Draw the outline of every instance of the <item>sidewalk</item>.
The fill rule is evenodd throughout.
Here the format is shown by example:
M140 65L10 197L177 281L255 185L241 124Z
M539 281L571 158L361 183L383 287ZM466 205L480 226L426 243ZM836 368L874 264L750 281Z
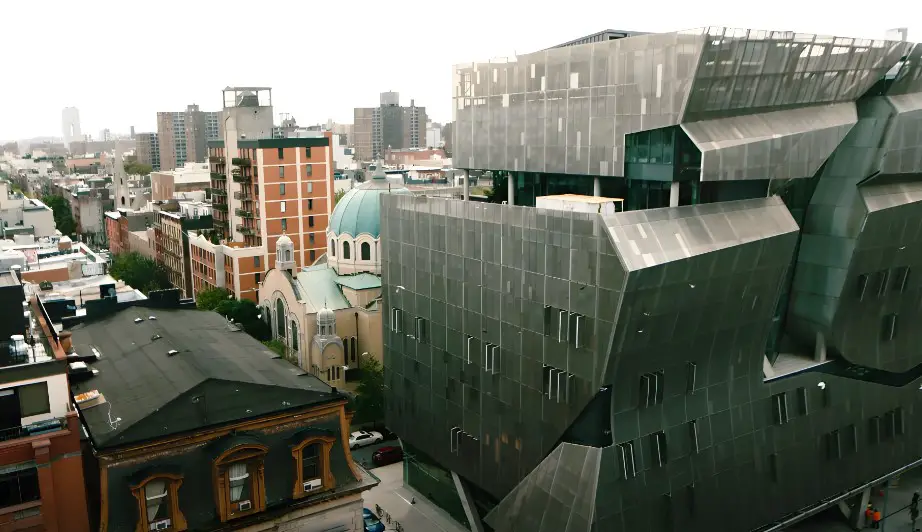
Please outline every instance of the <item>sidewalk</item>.
M391 515L390 525L381 517L388 531L396 530L396 522L400 523L406 532L469 532L465 528L452 519L448 514L423 497L411 488L403 485L403 462L389 465L371 470L381 481L379 485L363 494L364 506L375 512L376 504Z
M870 502L885 515L881 528L885 532L912 532L908 507L914 492L919 491L922 495L922 467L904 473L899 479L896 486L892 486L889 490L886 503L886 509L884 513L884 498L881 494L882 488L872 489ZM845 519L839 510L834 508L790 528L790 532L847 532L852 530L846 523ZM916 522L916 528L922 528L922 518ZM869 525L862 530L872 530Z

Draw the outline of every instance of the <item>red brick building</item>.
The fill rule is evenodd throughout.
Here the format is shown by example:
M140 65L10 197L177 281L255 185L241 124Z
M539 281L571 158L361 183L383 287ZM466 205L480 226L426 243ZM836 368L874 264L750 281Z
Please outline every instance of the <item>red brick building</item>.
M81 427L69 393L69 362L67 354L71 349L69 333L58 334L50 324L47 312L36 298L27 305L23 287L16 272L0 272L0 316L0 371L0 532L23 530L57 532L89 532L86 492L81 455Z

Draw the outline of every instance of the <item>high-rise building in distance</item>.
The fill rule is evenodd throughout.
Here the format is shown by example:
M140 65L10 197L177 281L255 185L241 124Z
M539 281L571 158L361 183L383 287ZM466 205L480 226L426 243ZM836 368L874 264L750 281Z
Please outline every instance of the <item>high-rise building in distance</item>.
M75 107L68 107L63 109L62 114L62 133L64 138L65 144L69 146L70 143L76 141L83 140L80 123L79 110Z
M207 141L221 139L221 127L220 112L201 111L198 105L193 104L188 106L186 110L181 112L158 112L157 117L157 133L159 138L160 156L160 170L171 170L182 166L187 162L204 162L207 155Z
M382 157L388 148L395 149L426 147L426 130L427 116L425 107L416 107L413 99L409 107L399 106L399 94L395 92L385 92L380 94L380 104L376 108L354 108L354 143L356 160L367 161Z
M150 165L153 170L160 170L160 155L159 138L157 133L145 132L147 133L136 133L135 138L137 159L139 163Z

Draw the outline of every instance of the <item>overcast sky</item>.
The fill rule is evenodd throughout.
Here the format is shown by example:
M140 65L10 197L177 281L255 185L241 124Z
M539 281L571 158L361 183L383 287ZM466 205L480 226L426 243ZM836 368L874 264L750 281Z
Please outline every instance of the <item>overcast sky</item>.
M458 63L533 51L608 28L656 32L710 26L787 30L855 37L882 38L889 27L910 26L909 40L922 39L922 2L913 0L849 3L814 0L661 0L638 2L607 0L569 0L561 2L374 0L324 1L159 0L152 2L46 0L38 3L21 0L2 0L0 44L6 59L0 77L0 139L19 139L42 135L61 136L61 109L69 105L79 107L83 132L96 136L103 127L119 132L155 130L156 111L180 111L195 102L204 110L220 110L222 88L229 85L272 86L274 113L289 112L304 126L331 119L351 124L354 106L377 106L379 91L398 90L403 105L414 99L417 105L426 106L431 120L450 121L451 65Z

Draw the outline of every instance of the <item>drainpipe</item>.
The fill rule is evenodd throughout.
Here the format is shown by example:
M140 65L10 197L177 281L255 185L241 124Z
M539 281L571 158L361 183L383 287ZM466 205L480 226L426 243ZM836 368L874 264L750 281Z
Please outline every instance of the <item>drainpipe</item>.
M361 356L353 351L358 350L359 342L359 331L358 312L354 312L355 324L355 333L356 343L355 347L352 351L352 356L356 356L356 368L360 370L361 362Z

